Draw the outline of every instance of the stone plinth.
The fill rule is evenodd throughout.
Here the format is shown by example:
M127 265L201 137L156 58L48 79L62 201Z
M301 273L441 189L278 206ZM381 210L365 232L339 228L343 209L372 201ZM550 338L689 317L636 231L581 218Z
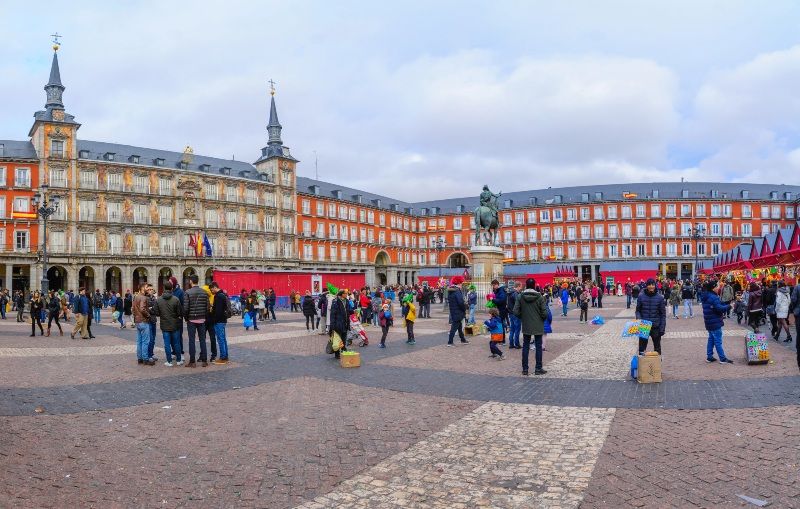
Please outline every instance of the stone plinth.
M470 250L472 266L472 283L475 284L478 297L478 309L485 309L486 295L492 292L491 282L494 278L502 282L504 253L501 248L494 246L473 246ZM476 316L476 322L481 322Z

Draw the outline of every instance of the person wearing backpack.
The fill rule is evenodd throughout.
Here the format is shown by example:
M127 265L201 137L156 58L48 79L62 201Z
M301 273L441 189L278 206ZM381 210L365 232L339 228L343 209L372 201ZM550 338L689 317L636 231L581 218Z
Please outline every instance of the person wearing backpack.
M168 281L163 284L164 291L162 295L158 298L154 307L155 314L160 318L159 322L162 333L166 358L165 366L179 366L184 364L181 355L181 344L179 336L179 330L183 315L183 308L180 300L172 293L173 289L172 283ZM175 357L175 363L173 364L173 354Z
M379 314L379 323L382 330L382 335L380 344L378 348L386 348L385 342L390 328L393 324L393 318L388 304L383 304L381 310Z
M103 305L103 298L98 288L95 292L92 298L93 312L93 318L95 323L99 324L101 320L100 316Z
M520 319L512 313L508 313L509 325L509 349L521 349L520 343L521 323ZM521 284L517 283L508 291L506 310L513 310L519 295L521 288Z
M535 281L532 277L525 281L525 289L516 300L512 313L521 320L521 331L523 336L522 355L522 376L529 376L529 351L532 337L534 338L535 356L535 375L542 375L548 372L543 369L542 338L545 332L544 323L548 316L548 310L543 296L535 290Z
M228 348L226 334L227 319L232 316L232 309L229 298L220 288L217 282L211 281L210 289L214 297L211 312L213 318L215 334L218 345L219 355L219 359L212 361L216 365L223 365L228 363Z

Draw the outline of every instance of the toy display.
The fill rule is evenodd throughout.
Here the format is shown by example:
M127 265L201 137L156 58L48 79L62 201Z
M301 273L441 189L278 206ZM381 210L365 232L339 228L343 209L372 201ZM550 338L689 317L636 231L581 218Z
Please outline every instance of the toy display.
M649 338L652 327L652 322L647 320L635 320L626 322L622 334L622 338L635 337L645 339Z
M769 362L770 358L768 343L765 334L758 334L750 332L746 334L745 339L746 358L748 364L765 364Z

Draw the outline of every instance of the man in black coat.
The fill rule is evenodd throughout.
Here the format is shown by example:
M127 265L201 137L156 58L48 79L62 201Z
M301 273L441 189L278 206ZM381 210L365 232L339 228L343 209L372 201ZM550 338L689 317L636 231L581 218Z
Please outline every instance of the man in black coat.
M655 351L661 354L661 339L665 332L666 322L666 301L661 293L656 291L656 281L652 278L647 281L644 292L640 293L637 301L636 310L636 318L652 322L652 328L650 334ZM639 355L643 355L647 347L648 339L639 338Z
M340 352L346 350L346 346L347 332L350 328L350 322L345 301L344 290L340 290L337 295L332 301L330 311L330 336L332 337L334 332L339 334L342 340L342 348L338 351L334 352L336 359L340 358Z
M453 340L456 332L458 333L462 344L469 344L464 335L463 328L463 322L466 316L466 306L460 286L464 279L459 276L455 276L451 281L451 285L448 289L448 304L451 327L449 333L448 341L447 345L451 347L454 346Z

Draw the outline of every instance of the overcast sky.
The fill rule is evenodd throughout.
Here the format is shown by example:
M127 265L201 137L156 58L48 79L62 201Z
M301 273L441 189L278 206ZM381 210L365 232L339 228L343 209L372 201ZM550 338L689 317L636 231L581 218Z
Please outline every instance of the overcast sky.
M320 178L409 201L475 195L486 182L495 190L510 191L576 184L676 180L711 180L800 184L800 1L558 1L286 2L190 1L73 2L49 5L3 0L0 4L0 98L0 139L25 139L35 110L43 108L51 54L49 35L56 31L63 35L59 56L66 108L81 123L80 138L180 151L189 143L197 154L254 161L267 140L268 79L277 81L277 102L284 142L301 161L298 174L313 177L316 150Z

